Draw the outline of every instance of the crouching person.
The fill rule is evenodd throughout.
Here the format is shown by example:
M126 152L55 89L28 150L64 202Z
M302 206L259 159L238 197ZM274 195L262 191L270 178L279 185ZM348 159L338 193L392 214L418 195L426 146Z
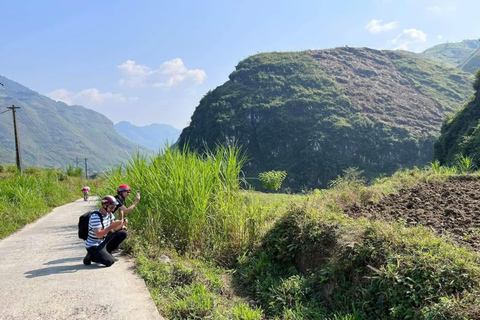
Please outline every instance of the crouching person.
M89 226L88 237L86 243L87 254L82 262L86 265L90 265L92 261L107 266L111 266L115 261L114 257L111 254L113 250L117 249L121 242L123 242L127 236L127 231L122 229L127 221L121 220L114 220L113 212L118 204L117 200L112 196L107 196L102 199L101 205L101 209L92 213L89 220Z

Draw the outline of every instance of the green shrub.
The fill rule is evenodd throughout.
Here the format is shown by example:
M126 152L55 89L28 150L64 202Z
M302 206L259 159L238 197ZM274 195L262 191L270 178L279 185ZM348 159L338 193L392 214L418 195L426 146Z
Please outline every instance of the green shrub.
M287 175L286 171L277 171L271 170L273 171L263 172L259 173L259 178L262 182L264 188L268 190L275 191L277 191L281 186L283 182Z

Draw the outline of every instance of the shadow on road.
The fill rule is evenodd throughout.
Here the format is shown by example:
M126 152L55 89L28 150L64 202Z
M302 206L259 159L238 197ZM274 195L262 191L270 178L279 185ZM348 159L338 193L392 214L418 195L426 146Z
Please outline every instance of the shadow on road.
M51 275L55 274L74 273L80 270L85 269L100 268L104 268L105 266L94 264L89 266L85 266L82 262L81 264L72 265L58 266L48 267L34 270L28 271L24 273L26 278L32 278ZM48 264L51 262L47 263Z
M83 256L81 257L76 257L64 258L56 260L49 261L49 262L43 264L46 265L59 264L69 262L75 262L82 261L83 257Z

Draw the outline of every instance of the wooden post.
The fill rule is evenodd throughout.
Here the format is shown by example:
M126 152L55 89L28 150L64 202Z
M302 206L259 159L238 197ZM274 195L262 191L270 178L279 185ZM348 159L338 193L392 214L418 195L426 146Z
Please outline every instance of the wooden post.
M16 109L18 109L21 107L15 107L13 104L12 107L7 107L7 108L12 110L13 115L14 133L15 137L16 155L16 162L17 168L21 175L23 174L21 163L21 155L19 138L17 126L16 115Z

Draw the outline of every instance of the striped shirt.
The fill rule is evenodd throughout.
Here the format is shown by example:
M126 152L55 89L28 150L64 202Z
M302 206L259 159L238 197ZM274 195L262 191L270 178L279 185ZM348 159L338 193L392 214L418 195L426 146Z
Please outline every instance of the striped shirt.
M98 239L96 236L94 230L98 229L102 229L102 220L103 222L103 229L107 228L114 220L114 216L110 213L105 214L107 215L103 215L100 211L96 211L90 215L89 224L88 237L86 243L86 248L89 248L93 246L98 246L103 242L104 238ZM101 214L103 218L101 221L100 216Z

